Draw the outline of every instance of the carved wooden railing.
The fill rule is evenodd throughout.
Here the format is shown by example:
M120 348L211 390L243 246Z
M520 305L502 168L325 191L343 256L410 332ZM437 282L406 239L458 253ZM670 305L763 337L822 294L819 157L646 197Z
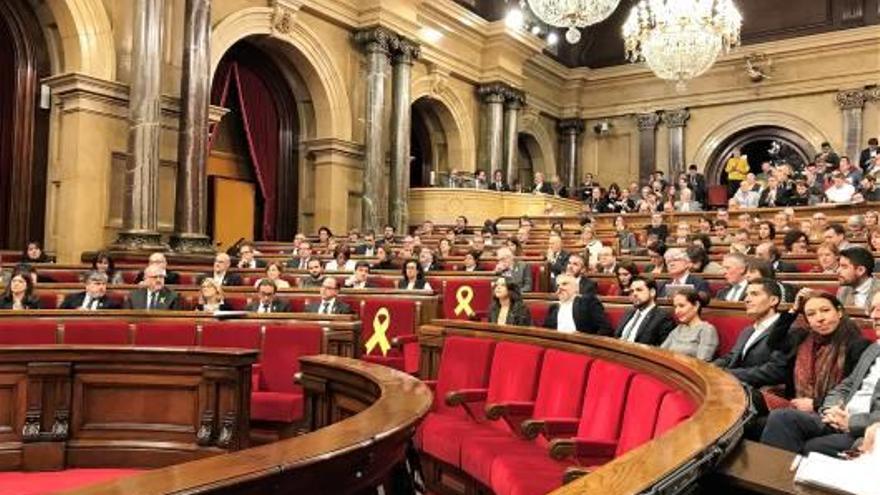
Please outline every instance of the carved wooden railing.
M422 377L435 377L445 336L466 336L520 342L584 354L619 363L631 369L654 376L674 388L685 391L699 407L693 416L659 438L633 450L553 492L557 495L592 494L678 493L715 467L739 442L748 413L748 399L737 379L716 367L694 359L638 344L623 343L618 340L581 334L567 334L534 328L526 328L437 319L434 324L421 326L419 338L422 348Z

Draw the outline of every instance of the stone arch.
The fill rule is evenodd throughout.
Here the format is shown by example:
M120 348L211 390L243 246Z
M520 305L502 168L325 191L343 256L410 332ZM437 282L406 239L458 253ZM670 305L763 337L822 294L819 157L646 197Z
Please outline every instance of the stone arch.
M518 128L519 133L530 136L533 140L529 146L533 164L534 172L540 172L544 173L548 180L552 175L557 173L556 166L556 152L555 140L541 123L538 114L525 112L520 120Z
M53 73L66 72L77 72L101 79L114 81L116 72L116 52L111 23L107 12L101 0L46 0L44 5L36 9L50 42ZM56 34L51 32L57 28Z
M288 65L295 67L306 86L314 109L314 138L327 138L352 139L352 118L350 113L351 103L339 70L328 54L326 47L314 33L299 21L297 13L287 12L280 15L285 21L276 27L275 20L280 16L275 8L254 7L237 11L229 15L213 28L211 44L211 70L213 75L223 55L239 40L257 35L267 35L280 42Z
M411 104L423 98L430 100L445 134L447 155L447 162L451 168L470 171L476 170L476 148L473 121L464 104L456 94L444 84L438 83L435 77L428 75L414 81L412 86Z
M691 162L696 164L704 171L717 148L732 136L749 128L771 126L789 130L801 136L812 144L830 140L816 126L798 116L784 112L772 111L759 111L746 113L727 120L708 132L701 142Z

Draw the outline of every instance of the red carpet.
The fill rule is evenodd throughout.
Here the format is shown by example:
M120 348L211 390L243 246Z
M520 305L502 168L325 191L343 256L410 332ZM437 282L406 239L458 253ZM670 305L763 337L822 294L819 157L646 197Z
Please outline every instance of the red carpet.
M124 469L72 469L63 471L49 472L0 472L0 495L39 495L53 493L64 490L69 490L85 486L115 479L138 473L140 470Z

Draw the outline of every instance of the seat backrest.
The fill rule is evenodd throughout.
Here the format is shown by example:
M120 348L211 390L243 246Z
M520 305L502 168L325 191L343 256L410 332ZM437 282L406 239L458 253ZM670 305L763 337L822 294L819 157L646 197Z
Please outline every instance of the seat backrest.
M252 349L260 349L261 343L261 328L259 323L239 322L214 322L203 325L201 345L207 347L226 347Z
M324 332L319 325L301 324L279 325L266 325L265 330L264 341L260 359L261 366L260 381L259 387L261 391L278 392L291 392L296 390L300 387L294 383L294 376L300 369L299 357L322 353Z
M57 322L53 320L36 320L10 319L0 321L0 345L31 345L56 344L56 338Z
M58 293L54 291L41 291L37 293L37 297L40 302L40 309L57 309L60 305L61 300L63 299L63 295Z
M533 417L538 418L563 417L577 417L582 404L582 396L592 360L589 356L562 351L555 349L547 349L544 354L541 370Z
M620 456L650 440L653 436L662 400L671 391L670 387L657 379L645 374L638 374L633 379L629 389L621 432L616 451L616 456Z
M466 320L473 318L464 310L468 306L478 317L486 315L492 298L492 279L473 279L448 279L443 281L443 317L447 319Z
M362 325L361 338L361 344L364 355L368 354L365 345L373 336L376 330L380 329L387 325L386 329L384 334L390 342L393 338L403 335L414 335L418 324L418 317L415 301L402 299L380 299L366 298L361 300L360 312ZM369 354L377 355L382 353L380 346L375 346Z
M451 408L445 404L445 396L451 391L468 388L484 388L488 382L495 342L490 340L465 337L447 337L444 342L438 371L433 410L450 414L465 415L464 411L460 407Z
M229 305L232 310L241 311L245 310L248 303L248 297L243 294L227 294L224 298L224 302Z
M705 321L715 326L720 341L715 355L722 356L728 353L733 347L741 331L753 324L753 320L744 315L732 315L726 312L723 314L714 314L711 312L705 312L703 317Z
M135 327L134 344L142 346L165 346L186 347L195 346L197 343L197 324L193 321L146 321L136 323Z
M113 345L124 345L129 344L129 322L122 320L79 319L75 320L65 320L63 324L64 331L63 344L79 344L86 345L90 344Z
M683 390L667 393L663 398L660 407L653 435L655 439L674 427L683 421L691 417L696 410L696 406Z
M546 319L550 307L553 303L553 301L539 300L526 300L525 302L528 308L532 318L532 326L542 327Z
M501 342L496 345L491 368L488 388L487 403L491 403L511 401L532 401L536 394L544 349L533 345L510 342Z
M619 325L624 315L629 308L628 306L618 305L604 305L606 316L611 326L616 329Z
M591 365L584 394L577 437L600 441L616 441L619 437L624 407L630 382L635 374L633 370L617 364L597 359Z

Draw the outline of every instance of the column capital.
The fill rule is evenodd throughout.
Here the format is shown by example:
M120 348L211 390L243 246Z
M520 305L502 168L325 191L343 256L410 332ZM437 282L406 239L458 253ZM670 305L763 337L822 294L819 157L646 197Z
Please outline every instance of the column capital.
M524 92L520 90L510 87L508 87L505 93L505 104L506 108L513 109L519 109L526 105L526 97Z
M650 112L652 113L635 114L634 117L636 120L639 131L651 131L655 130L661 119L659 114L655 112Z
M662 120L666 126L671 128L678 127L684 127L690 116L689 112L686 108L680 109L668 110L663 112Z
M875 86L865 90L866 97L870 101L880 101L880 86Z
M487 103L503 103L507 98L507 93L509 86L500 82L492 82L494 83L489 83L478 86L477 91L478 95Z
M420 57L420 45L416 42L403 37L398 37L398 42L392 53L392 63L396 65L401 63L405 64L412 65L414 61Z
M860 109L864 107L864 105L868 98L868 94L863 90L844 90L846 91L841 91L836 94L836 101L841 110Z
M566 134L579 135L584 131L585 127L585 120L580 118L570 118L568 119L562 119L557 122L557 130L561 133Z
M354 33L354 41L363 48L366 53L382 53L386 55L390 55L391 51L397 49L399 42L399 38L396 33L386 28L379 26L372 27L360 30Z

